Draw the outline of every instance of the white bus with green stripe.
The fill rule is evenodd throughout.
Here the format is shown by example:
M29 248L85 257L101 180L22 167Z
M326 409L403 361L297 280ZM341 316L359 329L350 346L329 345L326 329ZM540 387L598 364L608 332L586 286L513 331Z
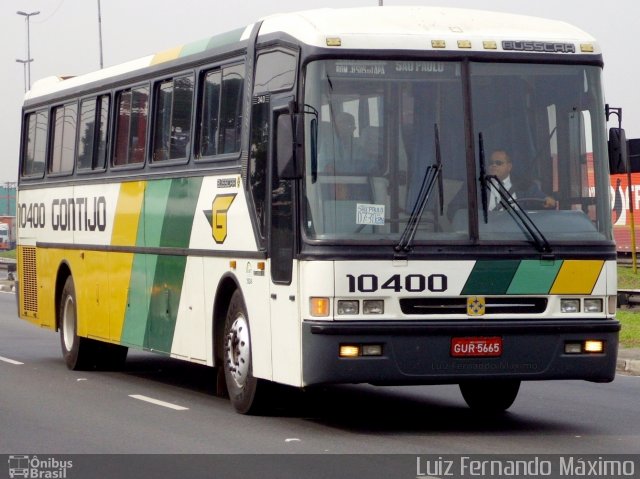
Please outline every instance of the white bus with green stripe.
M220 394L228 393L236 410L251 414L269 405L273 382L299 388L329 383L416 384L459 384L467 404L480 410L501 411L512 405L522 381L572 378L604 383L614 379L620 326L616 318L616 251L612 236L601 49L591 36L565 23L489 12L419 7L376 7L334 10L327 9L270 16L246 28L82 76L39 80L24 102L18 207L19 315L34 324L59 331L64 360L70 369L119 367L132 347L218 368ZM493 171L495 151L507 156L511 174L506 180Z

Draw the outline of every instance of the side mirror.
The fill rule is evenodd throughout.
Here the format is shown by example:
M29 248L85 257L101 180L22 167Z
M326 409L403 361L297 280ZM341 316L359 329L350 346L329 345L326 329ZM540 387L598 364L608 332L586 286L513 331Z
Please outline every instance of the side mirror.
M293 179L297 177L296 161L294 147L294 140L292 116L289 114L282 114L278 116L276 134L277 141L276 146L276 157L278 176L282 179Z
M618 174L626 172L626 166L628 163L628 146L624 129L620 128L611 128L609 131L609 139L608 144L609 158L610 174Z

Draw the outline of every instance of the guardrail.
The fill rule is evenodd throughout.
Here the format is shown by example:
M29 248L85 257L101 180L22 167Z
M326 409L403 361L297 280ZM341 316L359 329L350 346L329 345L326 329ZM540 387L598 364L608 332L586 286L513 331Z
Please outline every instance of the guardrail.
M617 303L618 307L625 306L630 307L636 307L640 306L640 289L619 289L617 295Z

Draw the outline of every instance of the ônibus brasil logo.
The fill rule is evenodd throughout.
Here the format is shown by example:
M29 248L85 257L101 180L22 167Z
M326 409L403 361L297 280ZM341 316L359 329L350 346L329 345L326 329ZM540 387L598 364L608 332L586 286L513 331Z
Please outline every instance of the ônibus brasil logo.
M45 459L39 458L35 454L34 456L24 455L10 455L8 460L9 476L11 479L20 477L32 479L64 479L68 477L67 470L73 467L72 460L62 460L50 457Z

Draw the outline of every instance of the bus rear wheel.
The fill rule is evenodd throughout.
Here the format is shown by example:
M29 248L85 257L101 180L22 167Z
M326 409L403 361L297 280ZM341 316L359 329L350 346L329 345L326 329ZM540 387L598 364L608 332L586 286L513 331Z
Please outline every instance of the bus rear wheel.
M70 275L66 280L60 297L59 320L59 327L61 346L63 357L67 366L71 370L104 369L120 369L126 360L128 348L119 345L100 342L78 336L77 331L77 310L75 288L73 279Z
M513 403L517 396L521 382L518 380L505 380L501 381L491 380L485 381L477 381L461 383L459 386L464 400L471 409L486 413L500 413L506 411Z
M59 316L59 328L62 352L67 367L71 370L83 370L88 368L93 359L92 345L89 340L78 336L77 331L77 312L75 288L73 279L70 275L66 280L60 297Z
M253 372L250 329L247 311L240 291L236 290L232 296L226 317L224 332L224 368L225 380L230 400L236 411L242 414L257 414L265 409L268 383L253 376Z

